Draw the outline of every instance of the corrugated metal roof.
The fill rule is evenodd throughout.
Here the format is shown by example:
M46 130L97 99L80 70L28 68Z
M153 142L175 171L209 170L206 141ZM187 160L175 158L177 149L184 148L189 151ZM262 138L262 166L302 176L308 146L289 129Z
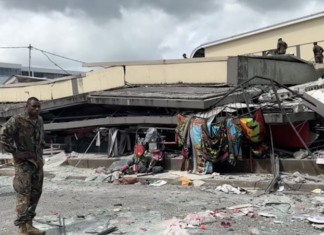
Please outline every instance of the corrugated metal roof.
M247 32L229 37L214 41L203 44L194 49L190 57L194 57L193 56L199 49L208 47L220 44L231 41L250 36L260 33L266 32L272 30L284 27L306 21L322 17L324 17L324 11L317 13L291 20L272 25Z

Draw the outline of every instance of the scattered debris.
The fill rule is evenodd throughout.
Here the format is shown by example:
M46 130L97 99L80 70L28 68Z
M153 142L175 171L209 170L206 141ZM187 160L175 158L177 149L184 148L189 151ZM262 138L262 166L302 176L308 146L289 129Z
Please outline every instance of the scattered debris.
M312 192L316 194L321 194L322 192L322 190L320 189L314 189Z
M295 159L303 159L308 157L308 151L303 149L300 149L300 150L294 153L293 155Z
M318 216L314 217L309 217L306 219L310 222L317 224L324 224L324 217Z
M226 208L230 210L236 209L240 209L253 207L253 205L251 204L243 204L241 205L233 206Z
M284 222L276 220L272 221L276 224L283 224Z
M226 184L225 184L221 186L217 186L216 191L220 191L226 193L242 194L246 194L248 191L242 188L238 187L236 188L230 185Z
M90 182L95 180L98 176L99 175L89 175L85 180L85 182Z
M102 166L100 167L99 167L95 170L95 174L96 173L102 174L100 173L108 174L108 171L106 167Z
M216 221L216 218L214 217L215 213L212 211L203 211L205 212L200 212L192 214L187 215L185 219L184 220L186 223L195 226L199 226L203 224L207 224L212 223Z
M145 232L147 231L147 229L143 227L142 227L139 229Z
M111 227L113 228L109 228L103 231L98 233L97 235L106 235L114 232L118 230L118 228L116 227Z
M194 180L193 183L194 187L199 187L205 184L205 182L201 180Z
M137 177L122 177L122 178L114 180L113 183L114 185L127 184L134 184L138 182L138 181Z
M193 182L191 180L185 177L181 177L180 179L182 187L183 186L188 186Z
M260 235L260 233L258 229L257 228L253 228L251 229L250 230L250 235Z
M57 167L61 166L67 163L67 159L66 155L64 151L60 152L62 153L57 154L50 158L50 160L45 163L44 168L45 171L51 171L57 169Z
M324 225L322 224L312 224L312 227L316 228L314 229L323 230L324 229ZM322 235L323 234L324 235L324 233L319 234Z
M149 183L150 187L151 186L159 187L164 185L167 184L167 181L163 180L158 180L152 183Z
M266 212L262 212L258 213L260 216L270 218L276 218L278 217L274 215Z

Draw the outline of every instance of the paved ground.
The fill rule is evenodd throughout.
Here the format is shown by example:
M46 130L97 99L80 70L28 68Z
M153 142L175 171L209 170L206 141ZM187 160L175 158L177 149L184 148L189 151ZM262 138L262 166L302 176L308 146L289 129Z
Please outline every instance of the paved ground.
M38 219L57 223L57 218L54 214L58 213L67 218L67 234L72 235L86 234L85 232L101 231L107 226L117 226L120 232L127 234L175 234L179 235L196 234L237 234L241 235L252 234L251 229L255 228L255 234L277 234L294 235L301 234L317 235L322 233L315 229L305 218L314 215L320 215L323 210L322 203L318 202L320 198L316 199L316 195L290 195L286 194L268 195L262 195L258 192L253 191L248 195L237 195L220 192L215 193L214 188L203 186L199 188L168 185L158 187L139 185L114 185L106 183L87 182L72 180L57 181L57 179L46 179L43 196L38 209ZM11 184L12 177L0 177L0 194L1 208L0 212L1 222L0 235L16 234L13 222L15 216L13 212L15 203L14 194ZM167 231L170 220L174 217L183 219L188 215L195 212L204 212L242 204L252 204L245 212L247 216L237 210L218 212L216 219L210 217L210 212L200 215L200 219L205 221L205 231L198 227L180 231L173 233ZM277 217L275 218L261 217L262 211ZM172 220L174 230L178 224L185 224L180 220ZM61 234L57 231L49 230L48 235ZM227 227L222 226L221 223L229 223ZM119 212L113 209L122 209ZM113 206L117 204L123 204L120 206ZM283 204L273 204L279 202ZM48 229L49 226L42 227Z

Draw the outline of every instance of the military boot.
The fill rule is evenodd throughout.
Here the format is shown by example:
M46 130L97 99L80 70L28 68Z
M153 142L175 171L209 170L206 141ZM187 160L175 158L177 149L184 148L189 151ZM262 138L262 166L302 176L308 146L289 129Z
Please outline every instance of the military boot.
M20 224L18 228L18 235L28 235L28 233L26 224Z
M42 231L34 227L33 228L32 220L29 220L27 223L27 227L28 235L45 235L45 231Z

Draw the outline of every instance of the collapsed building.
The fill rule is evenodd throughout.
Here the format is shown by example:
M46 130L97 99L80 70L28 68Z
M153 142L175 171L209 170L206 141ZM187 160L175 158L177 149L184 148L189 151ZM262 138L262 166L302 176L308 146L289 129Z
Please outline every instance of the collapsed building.
M254 118L258 110L262 110L262 120L267 130L267 136L261 141L267 141L269 149L275 149L278 155L291 157L300 149L306 149L305 157L314 156L313 152L319 149L324 141L322 133L323 127L323 99L320 95L324 88L324 81L318 79L324 76L324 68L290 55L269 57L257 56L243 56L178 60L103 63L85 63L83 67L99 68L83 75L67 77L45 81L25 80L21 77L13 84L1 85L0 90L0 115L2 124L10 117L24 111L25 101L33 95L42 101L42 110L41 115L44 119L47 145L69 152L88 152L106 154L110 158L132 153L139 134L145 134L148 128L156 128L160 133L166 146L166 152L182 155L184 147L179 141L179 135L176 131L181 123L181 117L185 118L205 120L205 124L209 122L215 127L229 118L233 120L233 124L241 127L240 118ZM244 150L244 146L250 149L251 143L243 140L243 158L270 157L271 151L259 156L252 156L251 152ZM217 133L208 133L215 138ZM198 140L203 141L201 135Z

